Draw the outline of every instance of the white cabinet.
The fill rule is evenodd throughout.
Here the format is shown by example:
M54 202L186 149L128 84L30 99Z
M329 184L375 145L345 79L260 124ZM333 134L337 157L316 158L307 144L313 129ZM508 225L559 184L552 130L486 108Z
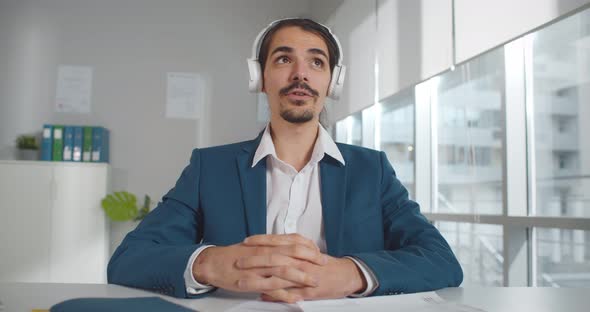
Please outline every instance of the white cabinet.
M100 201L108 193L110 169L108 164L18 161L0 161L0 281L37 282L106 283L106 268L109 256L109 235L107 219L100 206Z

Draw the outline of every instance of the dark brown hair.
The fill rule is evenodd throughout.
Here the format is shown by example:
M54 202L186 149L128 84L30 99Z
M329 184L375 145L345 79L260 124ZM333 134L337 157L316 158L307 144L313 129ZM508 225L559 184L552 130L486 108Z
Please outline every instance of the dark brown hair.
M295 18L289 19L281 20L266 32L262 41L258 55L258 60L260 64L262 73L264 73L265 65L268 56L270 44L275 33L282 28L293 26L298 27L305 31L313 33L321 37L327 45L328 51L330 70L332 72L340 55L336 41L328 29L324 26L310 19Z

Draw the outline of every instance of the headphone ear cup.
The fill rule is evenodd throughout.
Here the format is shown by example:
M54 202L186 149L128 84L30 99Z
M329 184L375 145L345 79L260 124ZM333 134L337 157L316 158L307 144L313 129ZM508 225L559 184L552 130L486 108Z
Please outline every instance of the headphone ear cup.
M346 70L345 66L341 65L336 65L333 70L329 88L328 91L328 97L329 97L335 100L339 99L342 91Z
M250 78L249 83L249 91L253 93L261 92L262 88L262 80L261 67L259 62L255 59L247 59L248 66Z

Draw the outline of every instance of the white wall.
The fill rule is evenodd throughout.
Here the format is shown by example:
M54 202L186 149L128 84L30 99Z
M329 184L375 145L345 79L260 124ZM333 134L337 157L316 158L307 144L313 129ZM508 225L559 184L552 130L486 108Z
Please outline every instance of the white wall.
M336 10L323 20L337 36L342 46L343 61L346 66L346 80L341 98L338 102L331 106L328 112L332 121L344 118L351 112L358 111L374 103L375 93L375 67L377 40L376 35L376 18L375 1L351 1L345 0ZM315 5L312 1L312 12L316 12Z
M0 0L0 158L11 159L15 136L19 134L39 131L43 123L103 125L111 130L111 163L113 167L113 189L127 189L141 196L146 193L157 199L171 188L189 159L190 151L197 146L215 145L253 138L263 126L256 122L256 96L248 93L246 58L250 56L252 42L257 33L272 20L283 17L303 15L309 13L309 1L265 0L234 1L228 0L123 0ZM200 126L198 121L165 118L165 74L172 71L197 72L206 76L210 90ZM55 95L57 68L59 64L92 66L94 70L92 114L54 113L53 106Z
M377 14L378 19L377 35L378 39L379 81L379 98L382 99L445 70L452 65L452 13L450 0L423 0L415 1L393 0L380 0Z
M461 62L483 52L513 39L582 6L590 1L586 0L522 0L518 1L508 0L455 0L455 6L457 51L456 49L457 62Z

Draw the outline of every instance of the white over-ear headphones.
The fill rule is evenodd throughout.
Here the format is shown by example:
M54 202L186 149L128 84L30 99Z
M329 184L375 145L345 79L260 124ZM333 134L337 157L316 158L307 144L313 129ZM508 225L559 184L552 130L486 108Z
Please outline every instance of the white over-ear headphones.
M254 42L252 50L252 57L247 60L250 77L249 84L249 90L252 92L262 92L262 77L261 66L258 57L262 42L269 31L278 23L285 20L294 19L292 18L287 18L274 21L270 24L258 34ZM345 72L345 67L342 63L343 55L342 49L339 41L329 28L321 24L320 25L327 29L337 46L339 56L333 69L330 84L328 91L328 97L338 101L340 96L344 82Z

